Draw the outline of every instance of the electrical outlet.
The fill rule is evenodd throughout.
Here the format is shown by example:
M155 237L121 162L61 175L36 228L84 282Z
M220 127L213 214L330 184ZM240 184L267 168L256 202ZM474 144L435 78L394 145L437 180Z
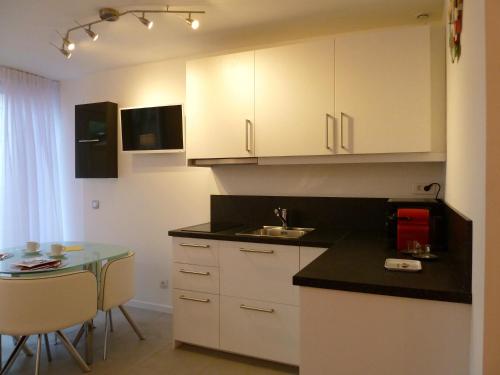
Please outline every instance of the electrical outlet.
M168 289L168 280L162 280L160 283L160 288L163 289Z
M435 185L431 186L431 187L428 192L424 190L424 187L428 185L428 183L414 183L413 186L412 192L414 195L433 196L436 194L437 190L437 186Z

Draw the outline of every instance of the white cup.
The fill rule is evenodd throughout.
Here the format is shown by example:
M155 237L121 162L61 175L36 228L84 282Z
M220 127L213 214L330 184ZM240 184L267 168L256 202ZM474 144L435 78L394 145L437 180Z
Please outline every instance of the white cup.
M64 246L60 244L52 244L51 247L51 254L54 255L58 256L62 254L64 250Z
M26 251L29 252L35 252L39 250L40 244L38 242L30 241L26 243Z

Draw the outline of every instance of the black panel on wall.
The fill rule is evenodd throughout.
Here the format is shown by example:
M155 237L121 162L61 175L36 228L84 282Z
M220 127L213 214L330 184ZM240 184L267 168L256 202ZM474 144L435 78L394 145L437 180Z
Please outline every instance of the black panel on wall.
M320 197L260 196L211 195L211 225L231 226L244 225L281 225L281 221L274 215L274 209L279 206L288 210L289 226L306 226L318 228L335 227L362 228L385 230L385 213L387 198L354 198Z
M118 104L110 102L97 103L75 105L75 178L118 178L117 132L117 118Z

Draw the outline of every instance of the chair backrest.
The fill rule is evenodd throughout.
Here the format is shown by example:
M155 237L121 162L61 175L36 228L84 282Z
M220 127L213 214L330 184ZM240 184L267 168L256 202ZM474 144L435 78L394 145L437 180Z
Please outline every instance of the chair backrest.
M95 276L87 270L44 277L8 278L0 278L0 334L12 335L14 336L47 333L73 326L93 318L97 312L97 285Z
M116 307L125 303L134 297L135 293L135 255L132 251L127 256L110 261L102 268L101 275L101 289L99 299L99 308L104 311L107 311L112 308Z

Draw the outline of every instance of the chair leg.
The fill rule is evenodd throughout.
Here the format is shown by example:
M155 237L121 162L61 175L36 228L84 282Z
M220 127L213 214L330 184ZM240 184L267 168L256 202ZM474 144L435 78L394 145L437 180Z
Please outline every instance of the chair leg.
M78 352L66 336L62 331L58 331L56 332L62 342L68 351L73 357L78 364L84 372L90 372L91 370L89 367L82 358Z
M37 340L36 361L35 362L35 375L39 375L40 369L40 360L42 348L42 335L38 333Z
M5 365L0 371L0 375L2 375L7 374L7 373L12 366L25 344L29 337L30 336L22 336L17 342L17 343L13 351L9 357Z
M77 347L80 340L85 330L85 322L80 328L80 329L74 339L72 343L73 346Z
M52 360L52 358L50 346L48 336L48 334L44 334L45 348L46 348L47 356L48 361L51 362Z
M0 371L1 369L3 364L2 357L2 336L0 333Z
M22 349L26 356L31 357L33 356L33 353L29 347L25 344L22 348ZM13 339L14 346L16 346L19 340L19 338L15 336L12 336L12 341Z
M94 329L93 324L93 320L90 320L83 325L86 327L86 360L88 365L91 365L93 362L93 331Z
M145 338L137 326L128 313L123 306L124 305L120 305L119 308L122 313L133 329L140 340L145 340Z
M110 335L109 328L110 330L109 323L109 317L106 311L105 316L105 325L104 340L104 344L103 359L105 360L107 359L107 355L109 344L109 333Z
M112 311L111 309L107 312L109 316L110 328L110 332L114 332L113 322L112 317Z

